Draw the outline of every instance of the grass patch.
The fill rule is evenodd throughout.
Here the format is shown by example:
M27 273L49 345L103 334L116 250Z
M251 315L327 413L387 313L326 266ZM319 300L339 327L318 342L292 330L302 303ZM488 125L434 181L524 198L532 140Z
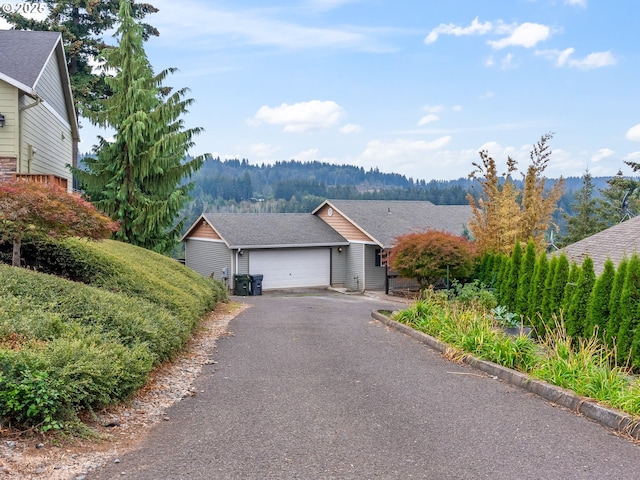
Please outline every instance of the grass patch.
M555 329L548 329L542 342L538 343L526 336L513 337L504 333L495 318L484 307L465 301L449 300L443 295L428 293L424 299L418 301L409 308L392 315L395 320L444 341L457 350L522 372L555 385L572 390L578 395L593 399L603 404L636 416L640 414L640 382L632 375L630 370L615 365L615 353L607 348L595 335L587 340L580 339L576 342L567 334L561 319L556 321Z
M69 238L57 244L48 240L31 260L34 270L0 265L0 414L2 425L38 428L42 430L56 429L77 422L77 412L104 407L126 399L144 384L151 369L174 356L185 344L203 314L214 308L217 302L228 300L223 284L204 278L173 260L143 249L118 242L89 242ZM58 273L59 277L41 272Z

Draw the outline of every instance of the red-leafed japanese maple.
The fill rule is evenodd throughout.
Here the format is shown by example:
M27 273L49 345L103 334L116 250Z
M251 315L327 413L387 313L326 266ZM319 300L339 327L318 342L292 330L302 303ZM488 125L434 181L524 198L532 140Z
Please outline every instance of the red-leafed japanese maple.
M470 276L473 271L476 256L474 243L463 237L454 235L446 232L431 231L412 233L397 237L389 259L391 267L403 277L417 280L421 288L425 288L446 277L448 267L451 278L464 278Z
M12 266L20 266L20 255L21 243L24 238L79 236L96 240L106 238L118 229L118 225L77 194L70 194L66 190L54 185L17 180L8 182L0 182L0 242L13 242Z

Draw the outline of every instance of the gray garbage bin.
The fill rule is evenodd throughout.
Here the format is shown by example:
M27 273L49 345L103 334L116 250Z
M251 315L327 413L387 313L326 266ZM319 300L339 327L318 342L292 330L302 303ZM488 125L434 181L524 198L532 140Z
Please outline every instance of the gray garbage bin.
M262 295L262 285L263 275L261 274L255 274L251 276L251 295Z

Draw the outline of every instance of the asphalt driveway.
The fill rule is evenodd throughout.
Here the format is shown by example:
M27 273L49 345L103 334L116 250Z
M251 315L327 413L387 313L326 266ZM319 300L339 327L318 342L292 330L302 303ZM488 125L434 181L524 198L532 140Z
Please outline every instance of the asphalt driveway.
M302 295L274 293L243 299L252 305L228 325L234 335L220 339L212 359L219 363L205 366L196 384L198 395L184 399L169 411L170 421L157 425L139 449L120 458L121 463L109 465L89 475L89 479L369 479L639 479L640 447L592 422L467 367L451 363L426 346L371 319L371 310L398 306L386 300L322 292Z

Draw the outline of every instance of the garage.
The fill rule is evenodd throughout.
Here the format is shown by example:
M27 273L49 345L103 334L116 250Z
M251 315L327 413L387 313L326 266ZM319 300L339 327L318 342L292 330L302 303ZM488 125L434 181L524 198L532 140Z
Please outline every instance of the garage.
M277 249L251 250L249 256L249 274L263 274L263 289L269 289L316 286L330 286L330 248L291 248L289 249Z

